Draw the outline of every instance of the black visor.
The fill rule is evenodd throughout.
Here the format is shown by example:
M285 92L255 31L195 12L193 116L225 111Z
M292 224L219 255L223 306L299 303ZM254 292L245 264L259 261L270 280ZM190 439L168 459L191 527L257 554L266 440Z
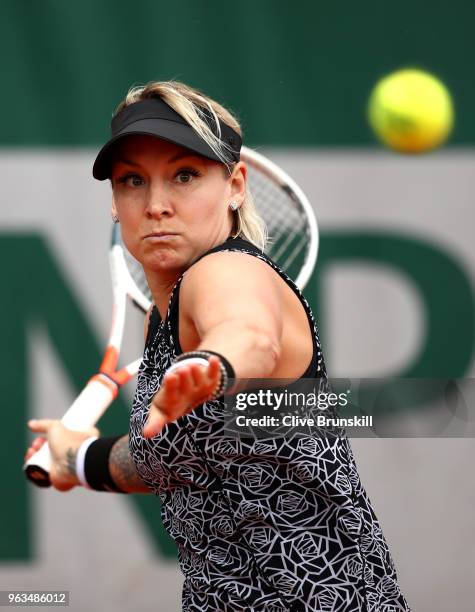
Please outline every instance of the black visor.
M126 136L131 135L148 135L157 137L181 146L212 160L221 162L225 161L233 163L239 161L242 139L234 130L220 120L219 124L220 134L212 115L206 109L202 109L204 119L215 135L219 137L223 145L223 153L224 159L218 156L188 123L182 117L160 98L153 98L140 101L127 106L114 117L111 123L111 138L102 148L96 158L93 168L93 177L99 180L104 180L111 177L111 159L116 143Z

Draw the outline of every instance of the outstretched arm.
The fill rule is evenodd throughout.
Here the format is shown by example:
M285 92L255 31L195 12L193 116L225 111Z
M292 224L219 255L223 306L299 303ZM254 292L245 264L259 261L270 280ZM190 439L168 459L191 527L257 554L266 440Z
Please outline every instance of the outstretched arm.
M267 264L254 257L245 257L241 253L221 252L205 257L191 268L185 275L180 292L181 316L185 321L193 339L183 338L182 346L185 351L204 350L214 351L225 358L234 370L236 379L270 378L280 358L283 323L282 301L277 282L277 276ZM220 383L220 360L212 356L205 365L184 362L179 368L165 375L160 389L153 399L144 432L145 437L152 437L160 432L164 426L190 411L202 402L210 399ZM232 387L235 392L239 387Z

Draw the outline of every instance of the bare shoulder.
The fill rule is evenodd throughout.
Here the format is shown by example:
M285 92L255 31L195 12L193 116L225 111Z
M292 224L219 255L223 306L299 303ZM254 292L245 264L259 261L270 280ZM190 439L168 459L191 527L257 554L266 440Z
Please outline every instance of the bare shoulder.
M260 320L274 321L276 326L280 326L282 303L282 294L278 276L267 263L257 257L240 252L218 252L206 256L190 268L185 274L180 292L181 298L181 311L184 318L193 321L197 330L201 332L220 321L229 320L253 321Z
M206 256L191 267L186 273L183 280L182 290L186 291L201 287L207 282L213 281L213 285L225 288L232 286L242 287L251 286L262 283L275 287L278 277L267 263L258 257L243 252L227 251L221 251Z
M180 292L180 310L184 321L191 322L198 337L202 338L210 331L232 321L239 321L242 327L258 327L263 330L271 330L273 336L279 337L282 324L282 294L278 276L268 264L255 256L240 252L232 252L220 251L206 256L191 267L184 276Z

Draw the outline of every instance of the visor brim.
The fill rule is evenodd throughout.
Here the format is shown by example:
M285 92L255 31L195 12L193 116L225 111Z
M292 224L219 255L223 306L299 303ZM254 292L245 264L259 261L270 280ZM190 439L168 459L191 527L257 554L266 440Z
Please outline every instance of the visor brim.
M111 177L112 163L112 157L117 145L124 137L132 135L147 135L162 139L190 150L195 153L212 160L222 162L222 161L210 148L207 144L188 124L184 124L169 120L156 118L148 118L135 121L127 126L113 137L102 147L97 156L93 166L93 176L98 180L102 181Z

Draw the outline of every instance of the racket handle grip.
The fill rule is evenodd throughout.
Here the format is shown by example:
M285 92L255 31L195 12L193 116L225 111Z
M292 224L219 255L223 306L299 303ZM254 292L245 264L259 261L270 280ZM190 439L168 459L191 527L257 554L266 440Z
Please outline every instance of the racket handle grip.
M117 392L110 380L104 379L100 374L91 379L60 421L69 429L77 431L84 431L95 425L116 396ZM28 479L39 487L47 487L51 486L49 475L51 467L52 459L49 447L46 442L23 466L24 471Z

